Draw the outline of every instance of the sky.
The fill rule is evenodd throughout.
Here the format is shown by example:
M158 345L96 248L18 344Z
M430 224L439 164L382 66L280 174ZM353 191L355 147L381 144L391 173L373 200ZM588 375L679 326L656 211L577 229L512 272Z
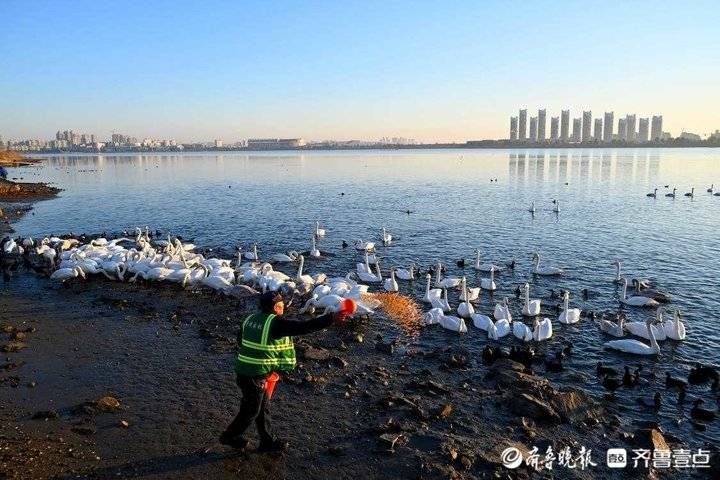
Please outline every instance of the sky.
M590 109L596 117L607 111L644 117L663 114L665 130L677 135L683 130L707 135L720 127L720 4L716 1L537 1L533 2L471 1L232 1L0 0L0 59L0 136L8 138L52 138L57 130L94 133L103 138L114 132L140 137L172 138L185 142L223 139L226 143L250 137L301 137L313 140L406 137L430 143L485 138L508 138L509 117L520 108L548 109L548 119L568 107L573 118Z

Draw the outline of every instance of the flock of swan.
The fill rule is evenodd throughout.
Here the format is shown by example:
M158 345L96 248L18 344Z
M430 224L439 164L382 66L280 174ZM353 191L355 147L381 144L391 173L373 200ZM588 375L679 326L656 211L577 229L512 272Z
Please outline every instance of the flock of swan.
M400 291L399 282L413 282L423 278L414 263L407 269L392 266L385 278L375 251L375 242L357 240L353 247L365 257L354 270L341 277L331 277L324 273L312 275L305 272L306 256L295 251L274 254L262 262L256 244L249 252L239 249L235 259L207 258L196 251L196 246L168 236L164 239L154 238L147 228L136 228L134 237L84 239L51 237L36 242L31 239L5 239L2 243L2 254L27 254L51 267L50 279L62 281L96 275L117 281L173 282L185 287L209 288L223 294L239 298L270 290L279 291L289 297L302 299L301 313L337 311L345 298L352 298L358 302L358 315L371 314L378 305L366 295L372 287L390 292ZM438 324L447 329L462 333L468 332L466 321L471 321L474 327L485 332L491 341L511 335L523 342L541 342L553 338L553 320L541 316L541 299L530 299L530 285L525 283L520 319L513 319L507 297L495 304L490 315L478 312L481 291L498 291L496 274L503 272L503 267L482 261L480 251L476 249L473 270L487 274L476 287L468 285L467 277L444 276L445 267L439 262L424 273L425 290L421 300L430 307L423 317L426 325ZM657 355L661 351L657 342L668 339L679 341L686 339L686 331L679 312L675 310L671 320L664 320L659 301L669 301L669 295L651 288L647 279L633 279L636 292L628 297L628 281L621 276L621 263L616 261L614 283L622 286L621 304L628 307L654 307L657 313L645 322L626 322L623 313L614 321L602 317L596 322L601 332L616 339L603 343L606 348L636 355ZM561 294L556 322L560 324L577 324L584 316L579 308L570 308L568 291ZM532 275L557 277L565 274L564 269L542 265L539 252L532 256ZM327 234L316 221L307 255L314 259L323 258L316 242ZM393 235L383 228L379 240L386 246L393 242ZM298 265L294 275L275 269L277 265ZM452 307L448 299L448 290L458 291L458 306ZM457 265L464 267L466 261L460 260ZM515 295L520 298L522 292L518 288ZM505 268L514 269L514 261ZM638 338L621 338L629 334Z
M670 193L666 193L665 197L674 199L677 198L677 188L673 187L672 191ZM720 196L720 192L715 192L714 187L714 183L705 191L708 193L715 196ZM646 196L652 198L657 198L659 188L654 188L653 192L647 193ZM685 193L684 196L690 198L695 198L695 189L693 186L690 191ZM669 189L670 185L665 185L664 188Z

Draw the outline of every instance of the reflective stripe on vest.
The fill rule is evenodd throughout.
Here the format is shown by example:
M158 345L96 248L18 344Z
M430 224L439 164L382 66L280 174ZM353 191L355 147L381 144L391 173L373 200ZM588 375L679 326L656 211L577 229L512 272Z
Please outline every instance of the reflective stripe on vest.
M270 331L275 315L264 313L257 313L246 318L242 327L242 338L235 364L235 370L239 375L256 376L264 375L276 370L285 371L292 370L296 364L294 345L290 336L277 339L270 339Z

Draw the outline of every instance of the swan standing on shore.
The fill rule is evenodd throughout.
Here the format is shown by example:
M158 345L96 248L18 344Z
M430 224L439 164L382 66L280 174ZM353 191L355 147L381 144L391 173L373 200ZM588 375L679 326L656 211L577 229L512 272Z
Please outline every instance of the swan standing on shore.
M533 274L543 276L558 276L563 274L565 272L562 269L553 267L540 267L540 254L536 252L533 255L533 262L534 266L533 270Z
M536 316L540 314L541 300L537 299L530 300L529 296L529 292L530 288L528 283L524 283L525 299L525 304L523 307L522 314L525 316Z
M300 255L299 259L299 264L298 271L296 275L295 280L299 283L309 285L314 285L314 279L309 275L303 274L304 262L304 256Z
M577 323L580 319L581 314L581 310L577 308L569 309L569 293L566 291L563 296L564 298L564 311L559 314L558 321L561 323L568 324L572 324Z
M658 302L650 298L642 296L635 296L627 297L627 279L623 279L623 285L622 296L620 300L621 303L629 306L638 307L653 308L658 306L660 304Z
M79 267L74 267L72 268L60 268L56 270L51 274L50 278L54 280L66 281L68 279L80 277L84 279L86 278L84 271Z
M660 353L660 348L655 338L651 329L652 320L650 319L646 321L648 335L650 339L650 345L634 339L626 339L609 341L604 344L605 348L606 348L632 354L643 355L656 355Z

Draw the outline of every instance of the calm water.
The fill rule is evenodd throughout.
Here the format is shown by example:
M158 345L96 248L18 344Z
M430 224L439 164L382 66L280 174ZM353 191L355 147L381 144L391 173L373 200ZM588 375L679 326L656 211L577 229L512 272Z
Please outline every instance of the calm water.
M705 192L712 182L720 189L720 151L711 149L611 150L446 150L296 153L291 152L206 154L78 155L49 156L45 165L19 171L27 179L48 180L65 189L59 198L37 204L34 213L16 225L21 235L114 231L147 225L191 238L199 245L231 249L258 243L261 255L290 250L308 250L316 218L329 233L319 249L333 255L309 268L338 275L352 269L360 257L352 248L342 250L341 240L378 240L383 225L398 239L390 248L378 248L385 268L414 262L425 267L439 259L449 265L449 275L463 273L454 263L459 258L473 259L474 248L480 248L485 260L501 264L517 258L517 268L496 278L500 290L492 300L484 292L479 312L488 314L498 297L510 296L513 310L519 317L519 305L511 292L526 279L532 283L531 296L549 302L549 288L571 290L571 302L586 310L617 310L619 292L612 283L614 259L622 259L626 275L648 277L674 296L672 306L683 311L689 338L683 343L661 342L662 354L657 361L602 351L602 342L608 340L589 319L574 326L563 326L554 321L555 340L571 339L577 353L567 364L567 371L553 376L557 382L570 384L573 372L588 377L582 387L600 396L603 391L593 371L598 358L619 367L640 362L659 376L646 387L619 391L613 408L638 420L656 420L692 447L720 440L718 422L701 433L687 423L691 400L700 395L714 409L718 396L706 386L691 387L685 407L678 407L675 394L664 390L665 370L684 377L692 360L719 363L720 259L720 199ZM567 267L567 275L561 278L531 278L531 252L540 251L545 265ZM664 394L660 416L636 406L638 396L651 397L656 389ZM445 342L455 337L439 327L425 329L419 341L425 344ZM478 353L485 342L486 335L473 328L459 341ZM649 312L631 308L629 320L646 320ZM595 294L585 303L578 292L586 286ZM423 292L424 282L413 287L402 285L403 291ZM479 284L478 276L468 267L469 285ZM554 197L560 201L561 214L551 213ZM533 217L526 211L534 199L538 213ZM678 199L663 197L677 185ZM659 187L656 201L644 195ZM541 349L558 349L558 343L551 342ZM694 199L682 196L695 186ZM675 418L686 420L677 427ZM512 335L502 342L512 344Z

